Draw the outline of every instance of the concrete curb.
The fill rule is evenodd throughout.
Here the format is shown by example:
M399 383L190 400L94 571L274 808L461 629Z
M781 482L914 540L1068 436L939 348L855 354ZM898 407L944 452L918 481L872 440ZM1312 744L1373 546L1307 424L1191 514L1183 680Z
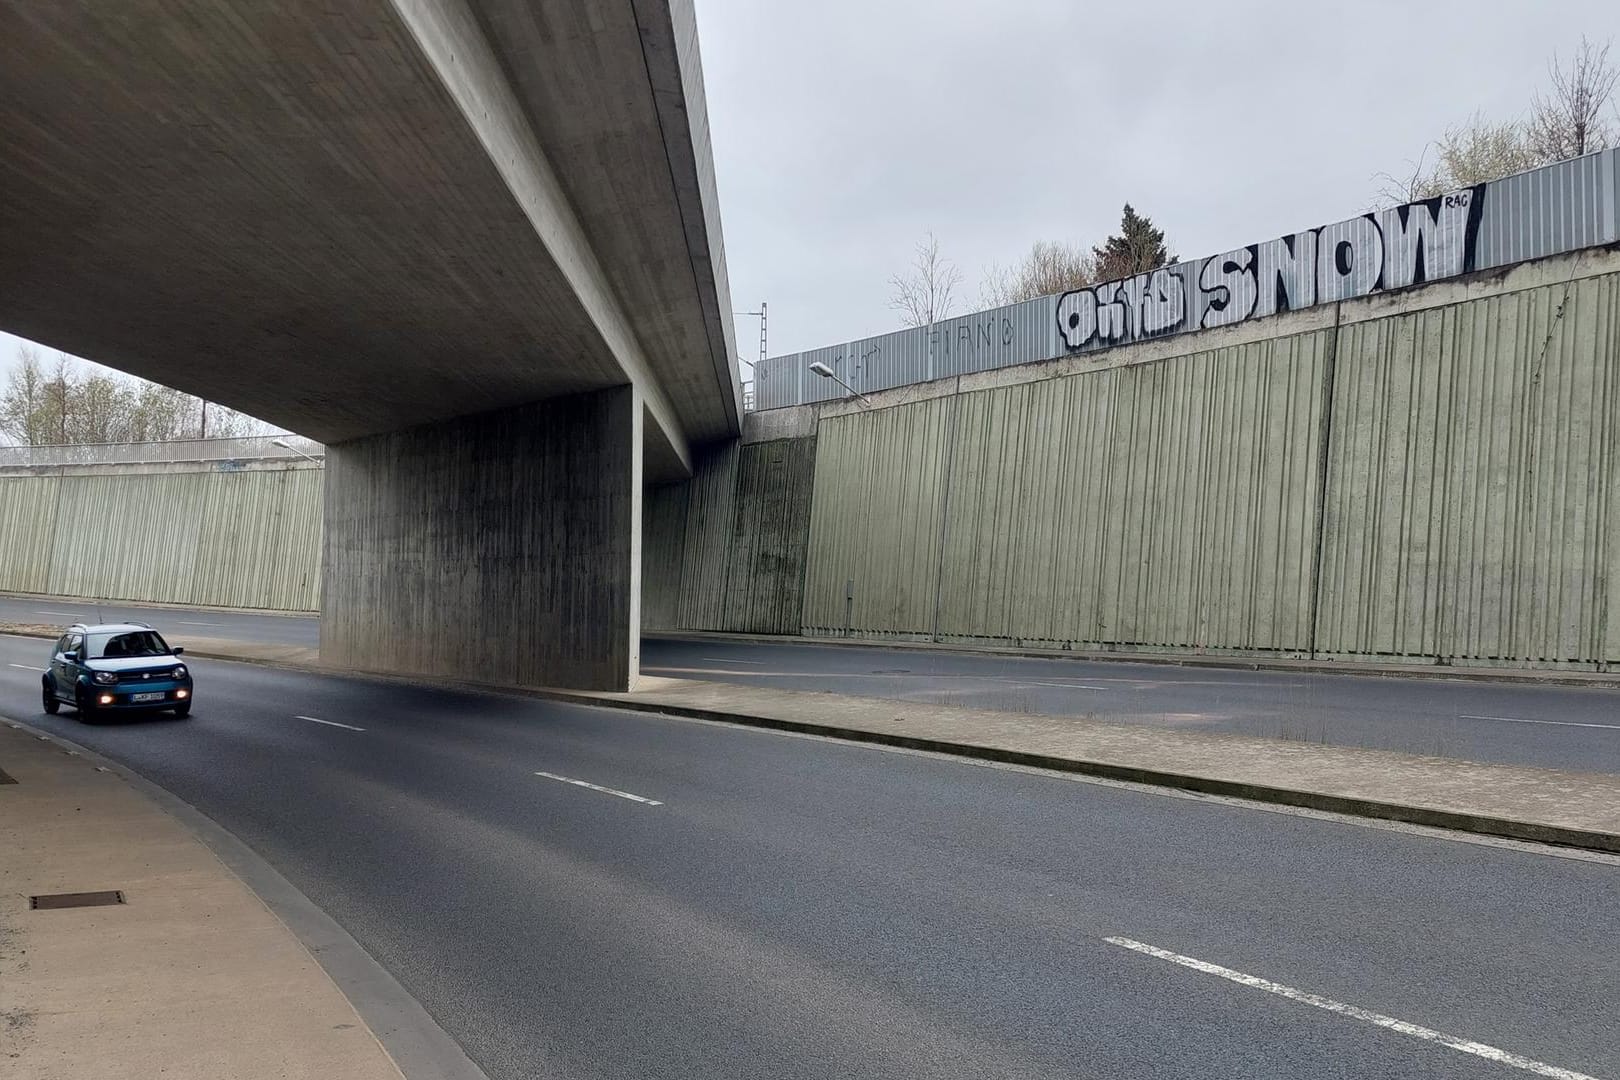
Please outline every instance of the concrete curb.
M406 989L342 927L243 842L197 808L126 766L70 739L2 713L0 718L119 776L181 824L231 872L240 879L293 934L352 1005L407 1080L488 1080L487 1076Z
M76 605L134 608L145 608L183 612L188 611L308 619L319 615L319 611L306 611L186 604L176 602L87 597L76 597L0 590L0 598L36 600Z
M566 703L612 707L641 712L836 738L845 740L1053 770L1141 784L1418 825L1489 836L1620 854L1620 834L1594 831L1403 804L1389 803L1299 789L1292 789L975 744L663 703L638 701L557 690L519 688L518 694Z
M644 633L643 638L675 642L733 642L743 644L784 644L857 650L876 648L969 656L1206 668L1388 678L1417 678L1447 681L1468 681L1607 689L1620 688L1620 673L1553 669L1530 669L1425 665L1378 664L1361 661L1330 661L1299 658L1228 655L1197 655L1024 648L880 639L846 639L783 635L757 635L712 631L656 631Z
M342 672L316 665L200 651L186 655L324 674L436 686L638 712L797 733L1092 776L1140 784L1417 825L1509 839L1620 854L1620 834L1579 829L1419 806L1362 799L1302 789L1291 789L1162 770L849 727L614 696L610 694L545 688L500 686L450 680L428 680L376 672Z

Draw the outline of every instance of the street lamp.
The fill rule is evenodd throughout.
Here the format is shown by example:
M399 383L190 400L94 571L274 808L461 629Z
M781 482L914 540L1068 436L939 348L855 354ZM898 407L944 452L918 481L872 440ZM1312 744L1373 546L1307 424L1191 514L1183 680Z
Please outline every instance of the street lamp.
M841 378L827 365L818 361L810 363L809 370L813 373L822 377L830 378L845 389L865 406L870 408L871 402L867 397L856 390Z
M271 445L290 451L315 463L317 467L324 468L324 460L313 456L290 444L285 438L277 437L271 440Z

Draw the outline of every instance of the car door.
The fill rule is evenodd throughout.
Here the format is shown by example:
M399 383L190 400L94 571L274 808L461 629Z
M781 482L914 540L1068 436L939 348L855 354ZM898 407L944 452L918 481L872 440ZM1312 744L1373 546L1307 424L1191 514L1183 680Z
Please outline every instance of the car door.
M52 661L53 682L58 697L67 700L72 700L73 690L76 678L76 671L72 663L65 659L65 653L72 650L76 647L74 643L79 636L68 632L58 640ZM82 641L77 647L82 649Z

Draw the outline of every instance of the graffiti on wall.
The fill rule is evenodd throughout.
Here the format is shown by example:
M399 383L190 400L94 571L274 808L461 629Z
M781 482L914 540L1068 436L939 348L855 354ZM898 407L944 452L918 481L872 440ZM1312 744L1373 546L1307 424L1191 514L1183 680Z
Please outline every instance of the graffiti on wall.
M1369 213L1347 220L1197 260L1156 269L1123 281L1113 281L1061 294L1055 307L1062 341L1069 351L1103 347L1179 332L1223 326L1286 311L1439 280L1471 271L1484 185Z

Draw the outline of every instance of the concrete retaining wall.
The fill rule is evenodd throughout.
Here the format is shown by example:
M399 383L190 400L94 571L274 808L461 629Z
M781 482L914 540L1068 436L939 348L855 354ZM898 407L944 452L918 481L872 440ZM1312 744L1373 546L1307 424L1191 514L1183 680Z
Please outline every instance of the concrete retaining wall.
M794 635L800 628L816 439L800 437L730 445L700 454L693 481L651 489L644 508L643 625L650 628L683 628Z
M815 457L800 620L773 619L770 632L1052 646L1592 666L1620 658L1620 506L1620 254L1605 248L1417 289L1338 304L1185 337L875 393L870 407L843 400L753 415L745 439L797 438ZM659 492L660 514L686 523L677 565L686 600L647 606L648 627L755 630L727 601L749 572L725 560L754 534L738 514L748 498L733 478L747 443L694 482ZM664 565L648 561L649 590Z
M0 590L91 598L309 612L320 606L321 471L301 463L176 463L165 467L73 466L12 470L0 474Z

